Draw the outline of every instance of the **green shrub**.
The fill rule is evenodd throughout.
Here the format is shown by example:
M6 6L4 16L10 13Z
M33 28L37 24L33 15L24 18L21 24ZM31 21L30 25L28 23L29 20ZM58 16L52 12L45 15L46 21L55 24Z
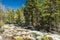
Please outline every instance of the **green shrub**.
M23 40L23 38L17 38L17 40Z
M4 24L4 22L0 22L0 26L3 26Z
M42 38L42 40L53 40L53 38L46 35L45 34Z
M23 39L26 40L32 40L34 39L28 38Z

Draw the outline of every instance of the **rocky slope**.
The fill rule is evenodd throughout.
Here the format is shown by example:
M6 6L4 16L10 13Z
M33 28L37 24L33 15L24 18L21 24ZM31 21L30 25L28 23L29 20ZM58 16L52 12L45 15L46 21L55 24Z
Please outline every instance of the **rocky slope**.
M17 27L13 25L4 25L4 27L3 25L1 29L3 30L0 30L0 34L1 34L0 36L0 40L60 40L60 35L56 34L46 33L37 31L33 31L31 30L25 29L18 27Z

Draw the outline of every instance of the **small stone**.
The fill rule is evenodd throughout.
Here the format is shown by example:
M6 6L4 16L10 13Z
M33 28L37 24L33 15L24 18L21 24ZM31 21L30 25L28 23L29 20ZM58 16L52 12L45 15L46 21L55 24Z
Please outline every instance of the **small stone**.
M2 36L0 36L0 40L2 40Z

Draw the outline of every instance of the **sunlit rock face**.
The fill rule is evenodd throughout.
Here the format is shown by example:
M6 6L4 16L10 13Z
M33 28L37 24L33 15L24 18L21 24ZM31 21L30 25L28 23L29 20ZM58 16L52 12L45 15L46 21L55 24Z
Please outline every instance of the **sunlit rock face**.
M1 40L60 40L60 35L56 34L46 33L37 31L33 31L31 30L25 29L11 25L5 25L1 27L5 28L4 29L4 31L0 37ZM7 26L7 27L6 28L6 26Z

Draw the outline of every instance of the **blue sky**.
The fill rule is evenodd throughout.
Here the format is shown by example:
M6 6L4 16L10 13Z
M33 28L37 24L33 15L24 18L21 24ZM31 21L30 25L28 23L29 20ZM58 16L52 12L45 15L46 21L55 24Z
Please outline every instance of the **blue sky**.
M11 8L15 10L22 7L22 4L26 5L24 4L26 4L26 0L2 0L2 5L4 5L6 7Z

